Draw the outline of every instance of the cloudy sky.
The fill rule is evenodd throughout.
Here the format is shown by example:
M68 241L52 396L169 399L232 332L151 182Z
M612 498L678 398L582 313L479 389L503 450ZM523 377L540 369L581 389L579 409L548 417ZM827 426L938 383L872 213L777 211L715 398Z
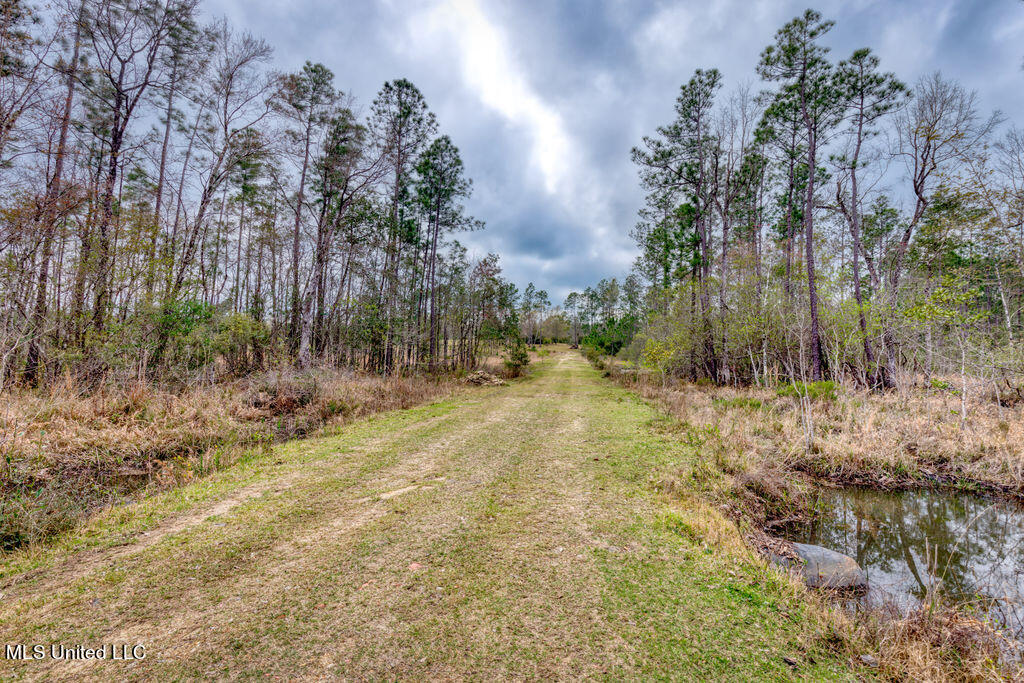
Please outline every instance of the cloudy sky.
M507 276L523 288L530 280L549 290L553 303L603 277L625 275L636 255L629 233L643 199L628 153L642 136L670 118L677 88L700 66L721 69L727 89L746 83L758 88L754 71L759 54L780 26L807 7L806 0L474 0L207 0L205 10L267 39L276 47L276 67L293 71L306 60L322 62L336 73L336 86L354 95L365 110L384 81L405 76L420 88L446 131L460 148L475 186L470 211L487 223L487 230L463 237L473 253L499 252ZM1018 0L830 0L813 6L838 24L826 40L837 59L864 45L874 49L886 67L908 82L937 69L976 90L984 108L1001 110L1013 121L1024 126L1024 4Z

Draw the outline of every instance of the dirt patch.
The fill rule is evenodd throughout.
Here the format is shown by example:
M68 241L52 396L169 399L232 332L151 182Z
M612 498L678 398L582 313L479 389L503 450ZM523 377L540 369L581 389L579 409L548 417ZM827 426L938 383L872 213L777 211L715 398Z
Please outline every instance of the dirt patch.
M418 485L411 485L404 487L379 495L380 500L387 500L416 490L421 487Z

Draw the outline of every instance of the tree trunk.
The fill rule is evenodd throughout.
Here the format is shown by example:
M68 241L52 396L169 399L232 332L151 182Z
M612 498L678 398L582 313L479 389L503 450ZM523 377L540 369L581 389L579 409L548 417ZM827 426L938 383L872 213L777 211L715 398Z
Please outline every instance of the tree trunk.
M302 209L304 201L304 192L308 169L312 130L312 122L308 122L306 128L304 146L304 153L296 202L292 249L292 274L291 317L289 335L290 343L293 353L300 353L300 347L305 346L308 353L308 339L302 339L303 335L302 306L299 288L299 269L301 249L301 225Z
M808 283L809 305L811 321L811 328L812 380L821 381L823 377L822 362L822 354L819 321L819 309L813 244L814 240L813 210L814 183L816 156L816 141L813 136L809 134L808 147L808 168L809 166L804 222Z
M435 212L430 255L429 272L430 303L429 326L429 359L431 370L435 369L437 357L437 338L438 334L437 325L437 309L436 302L437 296L436 277L437 247L440 229L440 201L438 201Z
M61 187L68 132L73 108L75 80L79 58L82 17L85 5L80 6L73 42L72 58L68 67L66 83L66 93L57 148L55 155L54 170L45 193L41 222L44 233L43 242L43 250L37 280L36 300L32 317L32 328L29 334L29 344L24 377L27 384L34 386L38 383L39 367L42 353L41 341L47 313L47 284L54 237L58 214L58 205L61 199Z
M148 296L152 299L154 292L156 276L156 246L161 220L161 215L163 192L165 183L166 169L172 125L173 105L178 74L178 56L174 57L171 73L165 113L166 117L158 167L158 177L154 195L153 228L153 238L149 246L146 288Z
M111 247L109 237L109 229L113 216L114 193L118 174L119 154L123 138L120 115L120 99L118 97L111 134L107 174L104 186L98 232L97 288L93 313L93 324L98 333L103 331L109 297L111 262Z

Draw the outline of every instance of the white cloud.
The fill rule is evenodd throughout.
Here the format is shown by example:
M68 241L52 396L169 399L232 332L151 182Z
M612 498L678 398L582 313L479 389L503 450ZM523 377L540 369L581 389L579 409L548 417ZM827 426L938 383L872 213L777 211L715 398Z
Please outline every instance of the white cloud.
M417 35L425 32L443 40L434 44L453 44L458 52L464 85L475 91L481 102L527 132L531 139L531 160L543 177L545 189L551 194L561 194L567 192L571 183L569 168L573 154L573 146L560 114L539 97L513 59L504 33L487 19L476 0L445 0L428 9L421 17L411 23Z
M420 56L448 51L457 63L463 86L485 106L503 118L527 144L531 169L524 169L520 188L532 186L529 173L538 174L543 188L559 209L560 222L576 226L587 239L573 255L577 259L584 254L601 265L601 272L609 268L622 271L629 269L633 256L633 246L619 239L626 231L613 229L613 212L609 204L608 181L591 161L586 145L591 142L572 136L565 113L552 102L546 100L531 83L527 72L518 61L507 31L488 17L478 0L441 0L412 15L407 24L409 41L405 49ZM518 252L516 270L531 270L537 274L550 274L564 266L561 260L535 258ZM608 81L597 78L594 91L612 107L616 96ZM531 208L535 201L524 195L506 197L524 209ZM593 112L577 112L581 118ZM570 122L579 118L570 114Z

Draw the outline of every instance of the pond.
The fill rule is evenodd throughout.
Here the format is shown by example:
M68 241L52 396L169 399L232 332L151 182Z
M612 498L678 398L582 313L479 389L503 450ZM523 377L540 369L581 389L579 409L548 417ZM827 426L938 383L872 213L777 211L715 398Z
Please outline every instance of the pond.
M822 489L816 496L817 519L812 523L791 528L785 535L788 540L822 546L852 556L868 574L869 590L858 604L895 607L903 611L920 603L934 588L955 601L977 605L979 612L987 612L995 622L1018 638L1024 637L1024 509L1012 503L997 502L971 495L924 491L889 492L860 488Z

